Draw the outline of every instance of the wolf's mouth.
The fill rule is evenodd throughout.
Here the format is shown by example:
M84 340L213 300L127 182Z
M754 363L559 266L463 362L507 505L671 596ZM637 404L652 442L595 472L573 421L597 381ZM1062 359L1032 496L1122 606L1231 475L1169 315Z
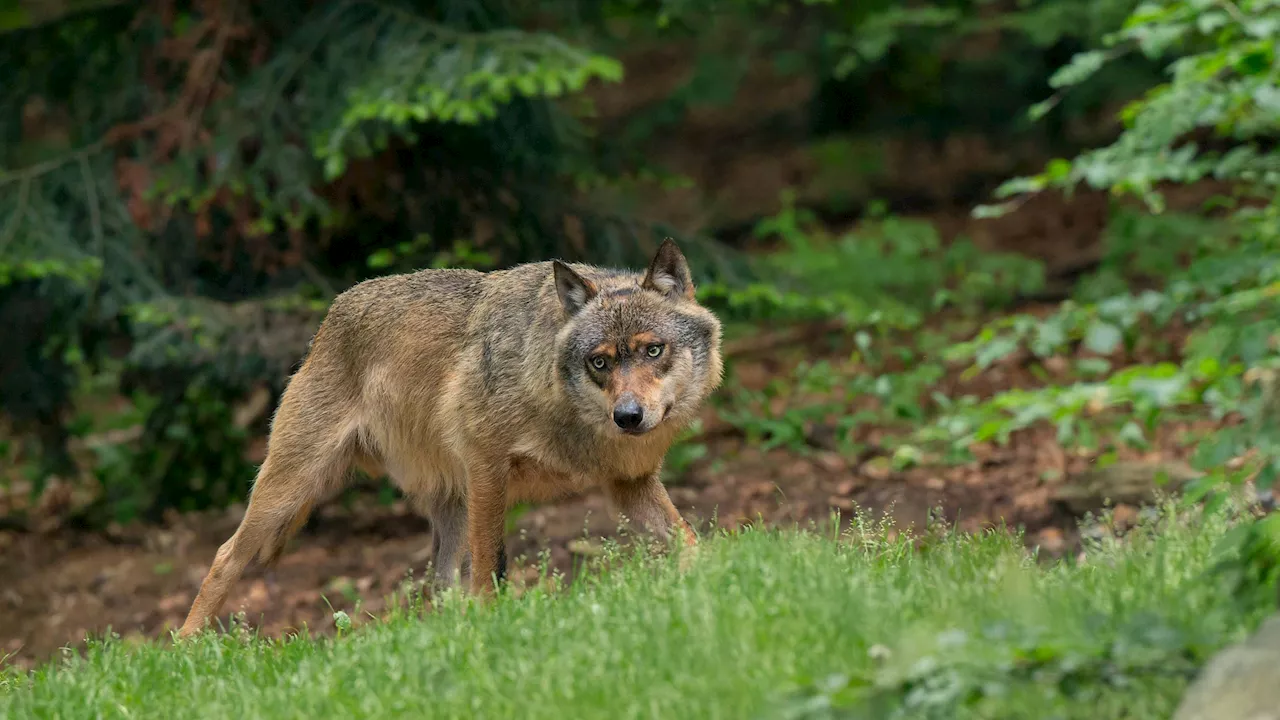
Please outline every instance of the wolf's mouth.
M645 427L643 424L635 428L627 428L617 427L622 434L630 436L640 436L646 434L654 429L662 423L668 417L674 404L669 402L664 406L663 411L658 420L651 427Z

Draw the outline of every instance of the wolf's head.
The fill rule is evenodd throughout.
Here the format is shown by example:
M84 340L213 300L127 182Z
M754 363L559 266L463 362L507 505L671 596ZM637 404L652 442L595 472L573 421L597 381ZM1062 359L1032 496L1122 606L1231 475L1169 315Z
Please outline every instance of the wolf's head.
M702 401L719 385L722 376L721 327L716 317L694 300L694 286L686 259L670 238L660 246L645 275L615 272L584 266L574 268L555 260L553 264L555 287L566 319L556 337L556 360L563 389L585 422L614 433L642 435L665 423L679 423L691 421Z

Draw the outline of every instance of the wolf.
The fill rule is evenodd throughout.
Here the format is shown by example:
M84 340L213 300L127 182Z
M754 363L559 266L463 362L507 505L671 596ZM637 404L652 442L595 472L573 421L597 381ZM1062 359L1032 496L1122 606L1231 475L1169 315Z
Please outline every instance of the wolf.
M721 325L714 313L697 302L688 261L670 238L661 244L644 273L552 260L487 272L459 269L433 269L366 280L337 295L314 336L303 364L289 380L272 420L266 455L256 477L244 517L233 535L219 548L178 636L193 636L219 613L229 592L253 557L270 568L316 504L340 490L352 468L391 479L432 526L431 579L439 587L463 584L475 595L488 596L505 575L505 513L514 502L546 501L601 486L614 512L634 528L667 539L678 532L688 545L698 541L658 480L665 453L722 380Z

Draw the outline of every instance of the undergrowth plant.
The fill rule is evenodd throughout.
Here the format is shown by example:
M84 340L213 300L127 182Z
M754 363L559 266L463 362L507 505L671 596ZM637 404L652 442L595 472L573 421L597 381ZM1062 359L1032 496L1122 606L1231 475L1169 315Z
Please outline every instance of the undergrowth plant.
M1009 181L996 193L1007 202L978 212L998 214L1033 193L1048 190L1070 192L1081 185L1139 199L1157 217L1165 207L1162 188L1174 184L1214 182L1220 190L1211 201L1221 219L1213 229L1201 222L1195 238L1161 248L1181 263L1143 268L1163 275L1160 289L1138 295L1119 293L1065 309L1045 323L1031 351L1041 358L1076 342L1103 356L1133 342L1133 332L1157 333L1175 323L1187 329L1177 358L1171 363L1139 364L1109 375L1098 389L1099 405L1126 407L1149 426L1164 412L1195 402L1216 418L1235 414L1247 421L1217 432L1198 447L1197 462L1214 480L1252 478L1259 488L1267 491L1280 473L1280 457L1271 380L1280 361L1277 318L1280 272L1280 154L1267 140L1280 126L1280 64L1276 49L1280 34L1280 4L1270 1L1165 0L1140 4L1120 28L1105 39L1106 48L1079 54L1050 82L1058 91L1047 103L1032 109L1037 116L1116 57L1133 52L1168 60L1168 80L1124 108L1120 115L1124 128L1116 142L1070 159L1054 160L1038 175ZM993 358L1026 344L1027 336L993 328L984 341L966 348ZM1226 472L1226 459L1248 456L1240 472Z
M1032 193L1051 191L1070 193L1080 185L1110 193L1116 199L1100 265L1049 315L1024 313L998 317L974 332L957 333L937 355L913 346L922 321L921 287L932 287L962 307L984 297L971 286L1009 293L1035 287L1016 282L1026 268L1003 258L965 267L909 222L890 220L833 242L809 231L802 216L786 213L760 226L784 244L771 263L792 267L816 298L855 308L852 286L887 297L874 304L900 313L850 312L855 347L847 363L800 363L793 375L763 388L734 390L721 417L765 446L811 447L815 428L834 426L838 449L859 454L869 449L854 440L856 429L867 424L892 430L874 451L890 453L899 468L918 462L964 462L975 443L1007 443L1015 433L1047 423L1064 447L1086 449L1105 462L1120 448L1148 449L1158 427L1207 420L1214 429L1196 438L1192 463L1203 475L1186 489L1190 499L1222 500L1221 488L1248 480L1266 494L1280 474L1280 403L1275 389L1280 353L1280 151L1268 140L1280 127L1280 4L1271 1L1165 0L1141 3L1100 48L1079 54L1053 77L1054 96L1030 112L1039 118L1101 67L1132 51L1166 62L1168 81L1123 108L1123 131L1111 145L1052 162L1038 175L1008 181L996 192L1003 204L976 208L977 217L997 216L1017 208ZM1280 519L1273 515L1243 527L1236 538L1253 568L1236 571L1237 580L1274 588L1280 554ZM1022 367L1039 382L1035 387L953 396L937 391L944 376L968 382L996 368ZM1162 196L1171 184L1198 183L1210 198L1200 213L1168 213ZM890 366L889 346L910 359ZM891 230L896 241L878 244L876 232ZM948 283L976 272L979 282ZM792 298L789 307L809 307Z

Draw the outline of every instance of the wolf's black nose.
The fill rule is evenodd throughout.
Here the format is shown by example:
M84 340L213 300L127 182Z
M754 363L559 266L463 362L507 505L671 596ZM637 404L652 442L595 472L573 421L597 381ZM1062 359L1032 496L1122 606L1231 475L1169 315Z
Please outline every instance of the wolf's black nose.
M643 409L634 399L628 398L623 398L615 407L613 411L613 418L617 426L624 430L634 430L640 426L643 420Z

